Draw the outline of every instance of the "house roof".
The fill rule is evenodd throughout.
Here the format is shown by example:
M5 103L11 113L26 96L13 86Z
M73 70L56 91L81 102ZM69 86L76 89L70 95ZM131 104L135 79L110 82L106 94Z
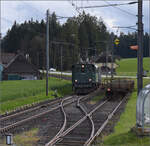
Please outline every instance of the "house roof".
M11 53L1 53L1 61L3 66L6 67L11 61L12 60L13 60L16 55L17 54Z
M2 64L4 67L4 71L2 72L9 73L34 73L38 72L38 70L35 65L31 64L22 53L15 54L9 53L3 53L2 56Z
M8 67L4 69L4 73L19 74L17 73L21 74L25 74L23 73L27 74L31 74L35 73L35 75L38 71L38 69L33 65L29 63L26 59L26 58L21 55L19 56L7 66Z

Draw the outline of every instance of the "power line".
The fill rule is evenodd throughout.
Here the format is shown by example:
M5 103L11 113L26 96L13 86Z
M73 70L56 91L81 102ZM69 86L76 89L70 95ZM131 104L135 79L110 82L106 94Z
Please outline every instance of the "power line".
M110 5L111 5L111 7L118 9L123 12L132 16L136 16L136 15L125 10L118 7L114 6L107 1L105 0L103 0L104 2ZM133 4L135 3L130 3Z
M75 5L73 1L74 0L68 0L68 1L75 9L79 14L81 14L80 10L77 6L77 4Z
M137 31L138 30L132 27L136 27L136 25L132 26L113 26L113 28L119 28L117 29L122 28L135 30Z
M123 3L121 4L112 4L106 5L102 5L88 6L82 7L78 7L78 9L89 8L95 8L104 7L117 6L131 4L135 4L133 3Z
M136 15L125 10L118 7L116 6L126 5L130 5L138 3L139 2L133 1L135 2L131 2L119 4L112 4L106 1L106 0L102 0L106 3L108 4L106 5L99 5L91 6L79 7L75 7L79 9L78 10L86 8L86 9L89 8L93 8L106 7L110 7L110 6L114 8L118 9L123 12L127 14L131 15L135 17Z
M46 15L44 13L40 11L36 8L32 6L30 6L27 2L23 2L25 5L34 9L43 16ZM59 19L66 19L71 18L73 17L62 16L56 15L56 18ZM50 15L50 14L49 13L49 15ZM37 16L37 18L38 18L38 17Z
M74 17L70 17L60 16L56 15L57 19L65 19L72 18Z

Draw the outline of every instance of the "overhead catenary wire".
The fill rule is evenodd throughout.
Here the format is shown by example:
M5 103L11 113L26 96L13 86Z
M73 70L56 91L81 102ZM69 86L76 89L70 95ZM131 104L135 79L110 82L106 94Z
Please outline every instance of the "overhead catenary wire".
M137 29L133 27L136 27L136 25L132 26L113 26L113 28L117 28L117 29L121 28L128 29L136 30L137 32Z
M114 4L104 5L100 5L88 6L82 7L78 7L78 9L89 8L95 8L104 7L117 6L126 5L130 3L123 3L121 4Z
M68 1L75 9L78 13L79 14L81 14L80 10L77 5L77 4L78 3L74 4L73 0L68 0ZM77 2L77 1L76 0L76 2Z
M70 17L60 16L56 15L56 18L59 19L67 19L72 18L74 17Z
M136 17L138 16L134 14L125 10L118 7L112 5L112 4L105 0L103 0L104 2L108 4L112 7L117 9L123 12L132 16Z
M56 18L59 19L65 19L72 18L74 17L68 16L64 16L56 15ZM44 14L43 12L38 10L37 8L33 7L31 8L35 9L41 16L45 16L45 12ZM27 2L23 2L26 6L31 7ZM38 17L37 16L39 15L36 15L37 19Z
M130 5L138 3L137 1L125 3L119 4L112 4L105 0L102 0L106 3L107 3L107 5L103 5L99 6L98 5L96 6L88 6L82 7L84 6L80 7L78 7L78 11L79 10L82 8L82 9L87 8L93 8L91 9L95 8L104 7L109 7L110 6L119 10L123 12L128 15L130 15L136 18L138 16L134 14L125 10L115 6L126 5ZM133 29L131 28L128 28L133 30L134 28ZM77 6L76 5L76 7L77 7ZM137 29L135 29L135 30L136 30Z

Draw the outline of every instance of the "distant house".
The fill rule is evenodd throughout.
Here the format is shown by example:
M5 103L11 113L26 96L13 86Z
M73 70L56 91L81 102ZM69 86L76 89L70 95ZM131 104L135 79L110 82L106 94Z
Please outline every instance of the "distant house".
M96 62L97 63L106 63L106 60L109 62L115 62L115 58L114 57L112 61L112 55L109 53L107 57L107 60L106 57L106 52L102 52L100 55L100 56L97 57Z
M109 53L108 58L109 59L106 59L106 53L102 53L98 58L97 56L96 65L101 68L102 73L106 74L104 73L109 72L111 71L112 63L113 61L113 72L115 72L115 71L118 66L115 62L115 59L112 60L112 57ZM106 60L108 61L106 65Z
M2 61L3 69L2 74L4 75L2 76L4 80L34 80L38 78L39 78L39 72L37 68L32 64L28 61L24 55L20 53L18 54L6 53L2 53L1 57Z

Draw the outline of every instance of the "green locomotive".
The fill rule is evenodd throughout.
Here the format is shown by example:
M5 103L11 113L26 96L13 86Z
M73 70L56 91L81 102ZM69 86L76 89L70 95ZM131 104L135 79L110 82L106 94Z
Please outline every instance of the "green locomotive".
M86 63L82 64L76 64L72 66L72 85L73 89L75 92L75 93L79 94L83 94L88 93L99 87L99 86L101 83L101 75L100 68L99 68L95 65L93 64Z

